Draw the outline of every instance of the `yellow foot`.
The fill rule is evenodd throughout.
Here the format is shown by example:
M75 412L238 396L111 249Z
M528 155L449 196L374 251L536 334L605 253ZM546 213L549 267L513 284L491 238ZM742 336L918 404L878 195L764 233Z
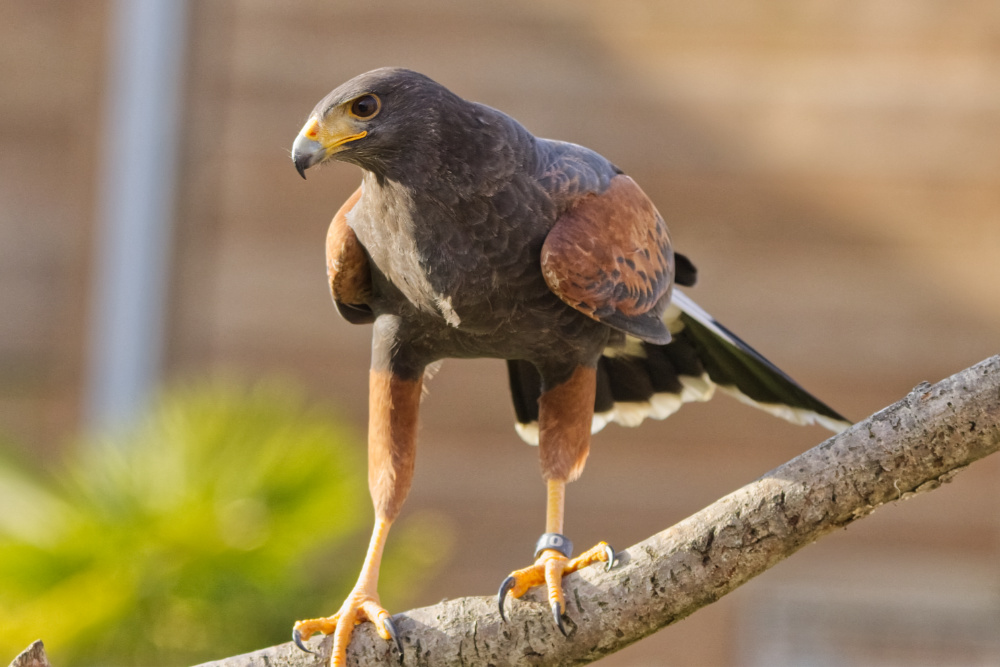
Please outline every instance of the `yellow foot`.
M607 562L606 570L610 570L615 565L615 552L605 541L600 543L579 556L571 559L557 549L545 549L541 551L535 563L529 567L514 571L502 582L498 595L498 604L501 617L506 623L504 611L504 602L508 594L519 599L531 588L544 583L547 587L549 601L555 623L564 636L568 635L561 619L566 607L562 587L563 576L596 562Z
M346 653L354 627L367 619L374 624L379 635L387 641L391 640L395 643L402 661L403 647L389 613L381 607L377 596L356 588L347 598L338 612L329 617L299 621L295 623L292 634L294 643L304 651L316 654L302 643L316 633L333 634L334 638L330 661L331 667L340 667L346 664Z

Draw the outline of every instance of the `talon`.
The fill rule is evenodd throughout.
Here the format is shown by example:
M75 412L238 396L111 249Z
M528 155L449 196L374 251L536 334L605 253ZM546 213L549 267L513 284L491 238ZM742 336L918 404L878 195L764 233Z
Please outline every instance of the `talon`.
M616 563L616 555L614 550L610 545L604 544L604 551L607 557L606 571L610 571L614 567Z
M513 576L508 576L502 583L498 593L498 597L497 597L500 616L505 623L507 622L504 611L504 600L515 585L516 581Z
M399 661L402 665L404 657L404 648L396 629L390 617L386 617L382 621L385 628L394 642L399 653Z
M564 637L569 637L562 620L561 606L558 601L553 601L551 606L553 617L558 628L560 630Z
M317 653L307 648L303 642L301 633L298 628L293 628L292 639L296 646L303 651L314 655L318 655Z

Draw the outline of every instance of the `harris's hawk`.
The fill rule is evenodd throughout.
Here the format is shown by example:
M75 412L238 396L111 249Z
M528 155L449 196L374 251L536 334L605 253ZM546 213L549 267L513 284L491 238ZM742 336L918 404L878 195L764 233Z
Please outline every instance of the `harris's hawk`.
M291 157L299 172L333 158L362 168L362 184L334 216L327 237L328 272L334 303L347 321L373 324L369 429L369 484L377 520L358 583L335 616L298 622L292 634L297 644L317 632L335 634L332 664L343 664L353 625L366 619L402 649L390 616L379 604L377 578L385 538L407 495L413 472L418 408L425 368L443 358L489 357L507 360L519 434L539 446L542 474L548 488L546 531L539 540L533 564L506 577L498 595L501 616L506 596L520 597L532 586L546 584L555 623L563 630L562 576L593 562L614 563L614 551L604 542L573 559L570 540L562 535L565 485L580 475L588 455L590 435L611 421L634 427L646 417L664 418L688 401L709 399L716 388L790 421L842 430L849 423L700 309L673 285L693 286L695 266L673 251L665 222L639 186L606 158L580 145L537 138L511 117L487 106L462 99L428 77L409 70L386 68L365 73L341 85L319 102L295 140Z

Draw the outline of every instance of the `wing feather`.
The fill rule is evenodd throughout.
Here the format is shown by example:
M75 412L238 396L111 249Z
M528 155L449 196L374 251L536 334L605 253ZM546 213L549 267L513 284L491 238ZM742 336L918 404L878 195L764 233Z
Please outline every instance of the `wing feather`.
M374 321L374 315L368 303L371 296L372 283L368 256L356 235L347 222L347 216L359 200L364 190L360 186L341 207L335 215L329 227L326 242L327 268L331 293L335 304L340 314L351 323L358 324L370 323Z
M660 318L668 302L674 274L674 257L666 225L647 196L632 179L623 174L613 178L605 192L585 194L557 221L544 242L541 258L543 274L550 289L566 303L589 317L651 343L666 344L671 336Z

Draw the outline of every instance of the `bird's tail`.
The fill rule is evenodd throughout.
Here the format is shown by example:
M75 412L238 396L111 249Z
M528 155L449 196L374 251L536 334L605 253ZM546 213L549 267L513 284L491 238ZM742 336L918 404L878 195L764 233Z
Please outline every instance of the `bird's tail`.
M682 292L675 290L664 318L672 335L672 341L665 345L654 345L629 336L624 347L606 349L598 364L595 408L592 429L595 433L611 422L635 427L646 418L663 419L677 411L685 402L710 400L717 388L743 402L797 424L818 424L838 433L850 425L849 421L804 389L790 377L715 320ZM538 399L541 392L540 376L532 365L523 361L508 361L508 367L519 435L529 443L537 444Z

